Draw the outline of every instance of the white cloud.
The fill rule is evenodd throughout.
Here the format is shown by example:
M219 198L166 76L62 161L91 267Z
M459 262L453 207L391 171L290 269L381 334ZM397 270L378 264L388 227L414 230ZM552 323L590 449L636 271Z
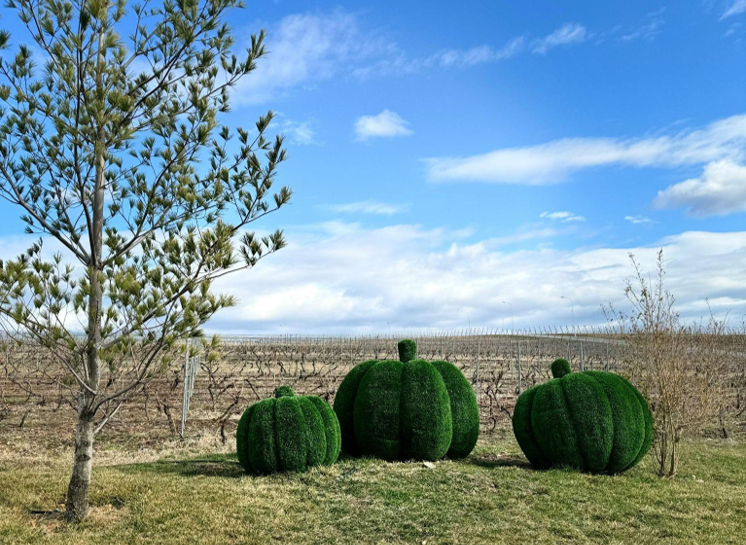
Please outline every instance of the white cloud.
M278 132L285 136L288 141L296 145L315 145L319 144L316 138L316 132L314 128L314 122L309 120L300 122L288 119L281 119L278 124Z
M746 0L733 0L722 15L721 20L726 18L746 12Z
M563 45L579 44L587 40L592 35L579 23L569 23L559 28L545 37L532 40L529 48L529 37L525 35L514 37L498 48L488 44L473 47L469 49L445 49L427 57L412 59L393 45L389 55L385 55L372 64L356 68L353 72L355 76L365 79L375 76L403 75L415 73L436 66L445 68L458 67L467 67L507 60L527 51L537 54L546 54L550 49Z
M726 215L739 212L746 212L746 166L727 160L723 160L707 164L701 177L687 180L671 186L659 192L653 206L660 208L686 208L691 216L702 217L717 215Z
M563 45L578 44L586 41L589 35L586 29L583 25L576 23L569 23L564 25L548 35L540 39L534 41L532 45L532 52L540 54L545 54L551 49Z
M374 77L400 76L418 73L436 66L447 68L469 66L503 61L524 52L531 52L542 55L556 47L582 43L603 34L590 32L580 23L567 23L546 36L531 40L527 34L511 38L501 48L485 44L465 50L446 48L434 54L418 57L409 55L397 45L395 39L378 31L368 30L356 14L339 9L331 12L300 13L287 16L268 26L267 55L258 61L256 70L238 82L232 93L233 100L238 106L258 104L277 100L297 88L311 88L326 80L336 77L352 76L362 80ZM646 33L652 33L656 28L646 26Z
M240 104L258 104L281 96L293 87L312 86L318 82L328 79L373 56L390 54L393 47L380 37L362 31L355 15L341 11L325 14L298 14L287 16L268 30L267 55L258 61L256 70L241 80L232 93L234 100Z
M387 215L389 216L407 211L410 205L385 203L377 201L362 201L343 204L330 205L323 207L331 211L342 213L356 213L380 215Z
M564 223L571 222L584 222L586 221L585 217L566 211L560 211L556 212L544 212L540 214L540 217L554 220L558 220Z
M599 37L603 40L607 37L612 38L622 42L647 41L652 41L661 33L666 21L665 18L666 8L664 7L646 14L644 21L639 24L632 26L626 26L618 25L609 31L599 33Z
M654 18L653 20L639 27L627 31L618 38L622 41L629 42L637 40L642 40L649 41L655 39L661 32L661 30L665 22L662 18Z
M743 25L741 23L737 22L732 24L731 24L730 28L724 33L724 37L728 38L737 34Z
M425 59L410 58L400 51L396 51L390 55L382 55L376 62L357 67L352 70L352 75L362 81L368 80L377 77L403 76L417 73L428 67Z
M353 74L362 79L378 76L405 75L420 72L434 66L439 66L444 68L473 66L488 63L495 63L512 58L528 50L536 54L545 54L551 49L558 46L583 43L590 35L584 27L577 23L569 23L542 38L534 39L528 48L529 38L525 35L517 36L507 41L504 46L497 48L491 45L485 44L464 50L451 48L440 51L428 57L414 58L408 56L394 45L391 45L388 54L382 55L373 63L353 69Z
M393 38L363 28L357 15L341 10L329 13L310 13L289 15L269 27L266 45L268 54L257 62L257 67L251 74L239 81L232 94L233 101L240 106L263 103L283 97L291 90L299 87L310 88L330 78L349 75L362 79L417 73L432 67L469 66L508 59L524 51L527 38L521 35L510 40L501 48L484 45L467 50L448 49L426 57L411 57L399 48ZM579 43L585 39L586 32L582 25L574 23L563 26L547 36L533 41L532 51L543 54L553 47L565 44Z
M379 114L373 115L362 116L355 122L355 132L358 140L365 141L371 138L378 137L389 137L407 136L414 133L409 127L409 123L402 118L395 112L386 109Z
M505 327L506 309L502 301L510 300L518 327L569 324L572 318L562 295L573 298L578 323L604 323L600 304L611 302L624 307L624 282L633 273L627 255L631 250L649 271L654 267L657 247L664 247L668 286L677 297L679 309L688 320L707 314L705 299L709 297L717 314L741 315L746 309L746 232L721 233L689 232L663 239L653 246L564 250L538 246L507 251L504 239L473 241L463 238L470 233L399 224L377 229L365 229L356 224L335 222L287 231L290 245L246 274L226 277L217 287L238 297L240 306L220 312L209 326L225 333L253 333L279 330L288 332L329 333L381 332L390 322L392 329L447 329L466 326L463 309L469 309L472 325Z
M636 225L641 224L652 223L656 223L655 221L649 218L642 216L628 216L630 215L624 217L624 220Z
M642 138L566 138L535 146L506 148L483 154L466 157L440 157L425 159L429 179L436 182L465 181L512 184L545 185L564 181L572 172L595 167L618 165L637 167L670 167L701 164L726 158L734 160L746 158L746 115L742 114L716 121L695 130L684 130L675 134Z
M490 45L482 45L465 50L449 49L438 53L422 62L423 67L435 64L443 67L462 66L472 66L487 63L500 62L514 57L527 50L528 37L524 35L516 37L510 40L501 48L495 48ZM583 25L576 23L567 23L545 37L532 40L529 49L532 53L545 55L550 49L563 45L579 44L585 41L590 35Z
M440 52L426 59L403 62L401 58L394 64L407 71L414 71L434 65L445 67L468 66L504 61L527 51L539 55L544 55L555 47L580 44L593 39L596 46L609 37L614 36L620 41L629 42L639 39L649 41L658 36L665 21L663 17L664 9L648 13L645 24L627 28L619 26L607 31L592 32L580 23L567 23L544 37L531 40L526 34L509 40L502 48L496 48L490 45L482 45L465 50L449 49ZM382 61L387 67L392 68L392 63Z
M450 49L439 53L433 56L430 60L444 67L459 66L471 66L479 64L502 61L513 57L522 51L525 45L526 37L519 37L511 40L502 48L496 49L488 45L484 45L465 50Z

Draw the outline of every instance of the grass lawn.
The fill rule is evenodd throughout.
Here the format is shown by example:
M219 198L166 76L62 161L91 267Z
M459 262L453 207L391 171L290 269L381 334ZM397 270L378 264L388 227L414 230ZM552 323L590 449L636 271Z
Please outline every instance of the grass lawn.
M202 455L193 450L173 453L153 462L155 454L103 450L94 471L91 516L79 526L65 524L54 510L61 507L69 473L67 451L12 459L6 451L0 463L0 543L210 544L225 543L407 543L426 544L463 543L657 543L744 543L746 532L746 443L703 441L686 443L679 477L665 481L654 476L652 456L621 477L593 476L558 470L539 472L528 467L513 439L482 439L472 457L458 462L446 461L429 468L420 463L389 463L373 460L346 459L331 467L312 470L308 473L254 478L243 474L232 454Z

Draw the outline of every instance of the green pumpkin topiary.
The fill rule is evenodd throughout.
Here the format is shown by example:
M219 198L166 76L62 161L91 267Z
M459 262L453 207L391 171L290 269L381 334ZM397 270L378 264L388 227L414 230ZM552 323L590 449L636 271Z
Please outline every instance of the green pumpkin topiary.
M238 459L246 471L253 474L266 474L285 471L303 471L312 466L333 464L337 459L341 449L341 441L339 423L333 410L327 402L316 396L295 396L290 386L281 386L274 390L274 398L265 399L249 406L240 419L236 433Z
M347 375L340 385L334 403L334 409L339 419L342 436L342 448L350 455L371 455L388 460L410 459L425 460L436 460L446 456L460 458L467 456L475 446L479 431L479 411L474 393L469 382L455 366L445 361L427 362L416 358L416 344L409 339L398 343L400 361L390 360L384 361L370 360L357 365Z
M636 465L649 450L653 436L653 420L648 404L638 390L627 380L613 373L598 371L571 373L567 360L558 359L552 365L553 380L526 390L518 399L512 419L516 439L527 458L537 468L563 466L593 473L620 473Z

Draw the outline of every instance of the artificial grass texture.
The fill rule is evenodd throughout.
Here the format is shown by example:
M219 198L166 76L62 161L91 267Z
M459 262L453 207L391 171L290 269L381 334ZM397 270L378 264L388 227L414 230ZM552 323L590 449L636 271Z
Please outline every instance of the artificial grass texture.
M336 414L340 425L342 450L348 454L355 456L359 455L360 451L355 437L354 414L355 399L361 382L365 375L372 366L378 363L378 360L369 360L355 366L344 378L339 387L334 400L334 411Z
M449 395L442 377L433 365L423 360L411 360L403 364L401 383L401 390L405 395L401 398L400 417L400 434L402 445L402 454L405 459L430 460L438 460L446 455L451 444L453 434L452 417Z
M623 378L608 372L592 371L571 374L566 360L557 360L551 365L555 379L527 390L518 398L513 417L513 429L517 440L527 458L537 468L562 466L592 473L620 473L634 466L649 450L653 438L652 416L645 400L632 384Z
M340 423L343 450L352 455L370 455L389 460L437 460L447 455L454 458L466 457L475 446L479 431L479 414L475 396L470 384L456 367L447 362L430 363L416 358L416 343L404 339L398 346L401 360L366 361L353 368L341 383L335 399L334 408Z
M469 382L459 370L451 362L441 361L436 361L431 364L440 374L444 381L448 394L451 408L452 424L452 441L446 456L454 459L463 458L469 455L475 447L479 435L480 423L479 409L476 396Z
M417 355L417 346L415 341L407 339L405 339L398 342L397 347L398 349L399 359L403 364L411 360L416 359Z
M552 363L551 368L552 374L554 378L560 378L567 374L571 373L571 368L569 363L566 359L562 358L558 358Z
M354 426L355 438L361 453L373 455L388 460L394 460L402 457L399 429L400 425L401 380L404 364L393 359L374 364L361 380L354 403Z
M266 399L248 407L240 419L236 433L238 459L246 472L256 474L267 474L286 471L304 471L309 467L333 464L338 457L341 449L341 434L336 415L327 402L315 396L295 396L290 386L283 386L275 389L275 398Z

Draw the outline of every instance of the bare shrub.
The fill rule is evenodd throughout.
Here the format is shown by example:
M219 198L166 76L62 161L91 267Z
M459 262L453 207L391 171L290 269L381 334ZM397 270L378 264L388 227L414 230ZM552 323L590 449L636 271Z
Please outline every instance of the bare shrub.
M707 323L684 324L675 306L676 301L673 294L665 288L665 270L662 249L658 254L655 277L647 277L633 254L629 254L635 274L627 283L624 293L632 309L627 313L615 310L612 304L604 308L607 318L620 331L622 338L630 344L632 351L630 370L632 380L637 384L650 402L655 428L654 451L658 466L658 476L671 477L676 474L680 457L680 443L685 434L700 431L723 415L726 403L724 380L727 375L726 364L730 355L726 345L726 322L715 318L711 312Z

